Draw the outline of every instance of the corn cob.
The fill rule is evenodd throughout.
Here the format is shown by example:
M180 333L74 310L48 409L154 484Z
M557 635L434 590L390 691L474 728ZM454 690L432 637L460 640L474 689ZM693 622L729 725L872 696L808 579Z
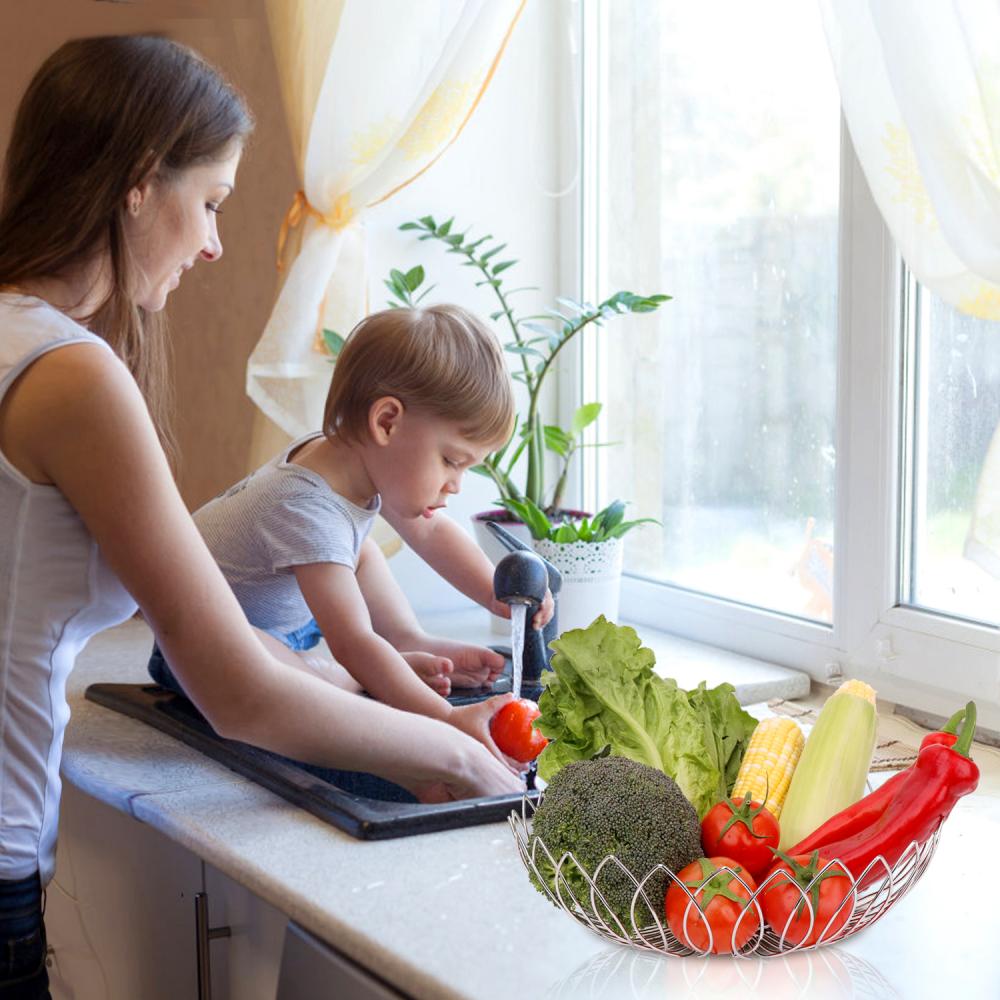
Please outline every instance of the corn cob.
M742 800L749 791L754 802L762 802L776 818L780 817L788 790L805 741L803 734L797 723L788 718L772 717L761 721L753 732L734 787L732 797Z
M781 850L796 844L815 830L829 818L859 800L864 790L875 744L877 720L874 689L862 681L852 680L843 683L824 705L806 743L791 782L781 818Z

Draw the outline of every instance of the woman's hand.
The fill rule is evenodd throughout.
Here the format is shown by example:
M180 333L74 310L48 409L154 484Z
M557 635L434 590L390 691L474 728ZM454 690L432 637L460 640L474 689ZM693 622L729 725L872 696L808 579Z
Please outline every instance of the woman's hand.
M440 781L413 785L410 789L422 803L431 804L484 796L491 796L522 793L526 790L524 780L517 772L500 763L483 747L471 741L471 746L464 760L463 773Z
M453 708L447 721L452 725L479 742L502 763L515 773L519 773L516 763L510 760L497 746L490 731L490 723L493 717L503 706L513 699L513 695L509 693L495 696L473 704Z
M526 785L515 762L509 761L496 747L489 734L489 721L498 709L511 700L511 695L503 695L472 705L453 709L450 727L434 722L435 741L423 743L433 757L431 763L441 776L431 779L408 780L397 776L393 778L416 795L422 803L443 802L473 797L523 793ZM414 763L420 769L423 754L417 754ZM448 745L442 746L442 736ZM429 721L421 719L421 725ZM484 743L489 740L489 749Z

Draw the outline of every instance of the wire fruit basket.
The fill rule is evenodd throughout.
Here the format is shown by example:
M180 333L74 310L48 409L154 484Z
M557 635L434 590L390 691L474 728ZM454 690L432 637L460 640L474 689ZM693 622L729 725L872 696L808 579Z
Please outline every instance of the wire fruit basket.
M550 901L580 923L613 942L672 956L731 954L739 957L783 955L812 949L846 939L877 921L914 886L925 870L937 846L939 830L923 843L912 842L893 866L880 856L873 860L856 880L847 875L852 887L814 938L814 915L808 891L830 868L840 868L835 858L830 860L807 888L797 887L809 921L804 933L799 920L794 942L788 936L794 913L779 932L767 924L760 904L765 894L782 875L775 873L762 880L754 892L736 872L723 866L704 881L726 872L739 881L749 896L728 942L714 942L712 927L694 899L701 887L689 889L674 872L661 864L638 878L615 855L608 855L589 871L570 851L557 856L531 830L531 819L537 805L525 796L520 811L512 811L509 818L518 853L536 887L540 887ZM664 916L664 876L666 887L678 886L688 898L683 930L688 939L682 941L671 931ZM619 884L623 875L635 887L627 924L612 909L605 894L611 880ZM707 946L698 949L690 938L707 939ZM747 936L747 926L754 928L743 945L737 947L737 938Z

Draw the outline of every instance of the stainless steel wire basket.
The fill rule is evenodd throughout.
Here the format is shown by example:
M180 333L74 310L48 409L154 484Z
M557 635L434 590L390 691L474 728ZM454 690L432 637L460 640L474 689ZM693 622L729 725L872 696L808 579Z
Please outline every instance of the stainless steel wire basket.
M530 829L536 804L526 797L509 818L518 853L534 884L543 891L552 903L595 932L616 943L673 956L721 954L773 956L808 950L841 941L877 921L912 888L928 865L938 843L939 830L928 841L911 843L893 866L880 856L869 864L857 880L849 877L852 887L811 944L815 918L809 896L810 886L798 887L809 921L794 943L788 938L793 916L779 932L767 924L760 904L764 894L781 875L771 874L753 890L733 869L721 868L710 877L724 871L736 878L748 893L747 903L733 928L731 940L713 948L712 928L695 900L700 888L690 889L663 864L640 876L630 871L615 855L608 855L589 871L570 850L557 856ZM706 948L695 947L690 938L681 941L670 929L665 918L663 890L651 891L651 886L664 884L679 886L688 899L684 920L684 933L708 939ZM605 894L612 876L620 886L622 874L635 886L627 925L612 909ZM754 929L742 947L735 946L745 918ZM816 881L838 862L832 858L816 875ZM700 923L707 934L696 935L688 928ZM850 914L844 924L840 919L845 910Z

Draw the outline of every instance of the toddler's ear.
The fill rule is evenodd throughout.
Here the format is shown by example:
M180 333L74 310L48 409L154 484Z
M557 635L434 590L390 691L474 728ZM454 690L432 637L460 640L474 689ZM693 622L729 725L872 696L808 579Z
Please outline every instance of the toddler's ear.
M397 428L404 412L404 406L398 398L390 396L383 396L372 403L369 412L369 433L373 441L378 444L386 444Z

